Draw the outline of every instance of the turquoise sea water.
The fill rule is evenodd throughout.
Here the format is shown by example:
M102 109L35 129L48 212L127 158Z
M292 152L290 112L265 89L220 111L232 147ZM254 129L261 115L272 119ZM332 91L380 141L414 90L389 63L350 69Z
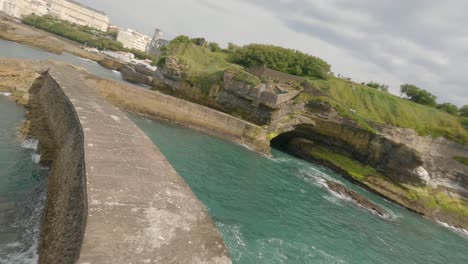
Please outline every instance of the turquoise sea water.
M175 125L134 117L135 121L152 139L208 209L223 236L235 263L418 263L422 264L439 263L468 263L468 237L409 212L347 182L339 176L323 168L292 157L284 153L273 150L273 157L266 157L242 147L202 133ZM46 172L35 163L34 142L20 143L17 136L20 123L24 118L24 109L0 95L0 263L36 263L37 259L35 253L40 215L44 200ZM91 72L102 77L119 80L120 76L97 65L67 54L59 56L19 44L0 40L0 57L60 60L86 68ZM357 206L345 198L330 192L323 183L324 178L338 181L388 209L388 219L380 218Z
M18 133L21 123L24 118L24 109L8 99L4 96L0 94L0 263L35 263L37 258L35 251L39 228L40 216L45 198L45 194L46 170L42 168L36 163L39 158L35 152L36 144L32 141L20 142Z
M179 126L133 117L135 121L155 143L204 204L208 207L211 216L222 233L235 263L354 263L358 264L371 263L416 263L425 264L468 263L468 237L425 219L349 183L341 177L326 169L298 159L273 149L273 157L267 157L242 147L208 135ZM329 191L323 183L323 179L335 180L364 195L388 210L388 219L380 218L357 206L352 202Z

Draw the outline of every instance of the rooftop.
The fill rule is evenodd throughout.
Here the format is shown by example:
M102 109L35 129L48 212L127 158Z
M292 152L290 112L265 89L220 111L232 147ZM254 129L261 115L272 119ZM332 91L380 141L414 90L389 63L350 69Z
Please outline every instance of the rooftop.
M77 2L72 0L65 0L67 1L80 6L82 7L101 14L104 15L106 15L106 13L102 11L98 10L83 4Z

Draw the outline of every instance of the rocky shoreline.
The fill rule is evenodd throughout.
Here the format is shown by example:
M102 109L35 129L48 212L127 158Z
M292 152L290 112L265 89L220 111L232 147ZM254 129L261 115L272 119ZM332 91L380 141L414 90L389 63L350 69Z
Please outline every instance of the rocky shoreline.
M441 221L460 228L468 229L468 167L454 160L453 156L468 157L468 146L445 139L419 135L412 129L406 129L371 123L371 127L363 127L352 118L341 116L336 109L329 104L304 102L304 98L316 96L324 96L323 92L297 77L267 69L251 69L247 70L262 82L250 83L237 73L232 73L226 70L222 78L208 86L199 87L195 85L180 61L175 56L166 58L165 63L159 67L153 77L154 89L181 98L238 116L263 126L269 133L268 139L280 144L279 148L308 161L317 163L335 170L352 182L365 188L412 211L436 221ZM268 89L272 84L287 91L288 84L299 82L302 88L279 94L270 93ZM295 139L304 139L320 147L321 151L309 151L303 143L293 144ZM320 152L327 153L328 157L324 157ZM305 96L301 98L301 90Z
M147 76L136 76L138 82L159 86L164 91L163 86L172 95L232 114L237 114L240 108L255 120L267 120L263 127L270 132L268 139L289 133L306 134L323 145L375 168L379 171L380 176L368 177L364 180L359 180L345 168L298 148L292 149L289 152L302 158L336 170L350 181L363 187L414 212L434 220L445 222L458 228L468 229L468 215L464 212L468 211L468 168L453 161L451 153L455 153L460 156L467 156L468 148L447 140L421 137L412 132L390 127L380 128L378 138L359 128L351 121L337 118L332 109L325 107L318 109L319 114L303 113L305 104L292 100L273 107L253 104L256 99L244 94L244 90L250 93L257 93L255 89L225 74L224 79L224 87L218 84L210 88L209 98L203 99L195 93L196 88L184 83L181 72L167 69L163 66L151 76L152 80ZM29 80L37 78L37 72L21 73L22 78L0 71L0 78L17 82L12 89L1 85L0 92L5 91L11 92L18 103L25 104L28 100L28 94L25 89ZM125 69L123 64L104 58L89 58L112 70L121 70ZM237 105L224 105L216 98L221 96L229 96L229 100ZM147 115L147 109L130 109L130 111ZM122 98L110 98L112 100L123 103Z

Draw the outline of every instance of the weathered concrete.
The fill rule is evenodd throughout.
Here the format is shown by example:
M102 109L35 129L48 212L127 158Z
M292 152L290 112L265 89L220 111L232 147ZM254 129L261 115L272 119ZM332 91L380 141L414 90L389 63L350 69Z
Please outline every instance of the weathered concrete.
M51 176L51 181L59 183L54 190L49 191L47 209L61 201L50 201L51 197L76 202L75 207L55 207L55 213L46 218L45 222L57 224L56 228L64 230L71 227L79 231L70 239L79 240L81 227L84 233L81 250L77 263L231 263L223 241L205 208L182 179L145 134L122 112L107 102L91 87L87 85L76 70L70 67L53 67L49 72L41 92L45 95L49 92L65 103L54 104L53 97L47 95L51 122L64 122L54 118L64 116L59 112L68 113L65 118L70 118L69 125L81 138L72 137L64 133L60 133L63 137L62 155L67 158L67 150L74 153L68 157L75 156L81 152L83 156L77 156L78 170L67 170L67 159L61 159L66 163L52 165L64 168ZM40 241L50 246L40 248L41 263L69 263L75 260L65 257L69 253L60 250L74 250L66 247L69 240L55 236L56 240L44 241L48 236L42 236ZM66 184L70 178L76 179L73 187L75 191L79 189L81 179L84 197L66 197L79 194L60 189L61 184ZM67 216L74 213L76 208L80 208L77 217L66 218L62 221L55 221L57 216ZM87 207L86 227L83 218L78 222L81 210L85 212ZM75 172L87 174L81 176ZM50 193L56 192L55 196Z

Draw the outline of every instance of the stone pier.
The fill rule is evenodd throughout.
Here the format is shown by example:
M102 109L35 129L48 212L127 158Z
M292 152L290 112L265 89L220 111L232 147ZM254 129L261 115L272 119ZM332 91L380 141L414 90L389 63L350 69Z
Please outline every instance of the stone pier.
M46 73L44 83L38 94L43 110L47 117L52 137L58 144L57 156L51 166L50 182L39 251L41 263L80 263L84 264L105 263L231 263L222 238L207 211L188 186L148 137L121 111L103 99L94 88L87 85L75 68L67 66L54 66Z

